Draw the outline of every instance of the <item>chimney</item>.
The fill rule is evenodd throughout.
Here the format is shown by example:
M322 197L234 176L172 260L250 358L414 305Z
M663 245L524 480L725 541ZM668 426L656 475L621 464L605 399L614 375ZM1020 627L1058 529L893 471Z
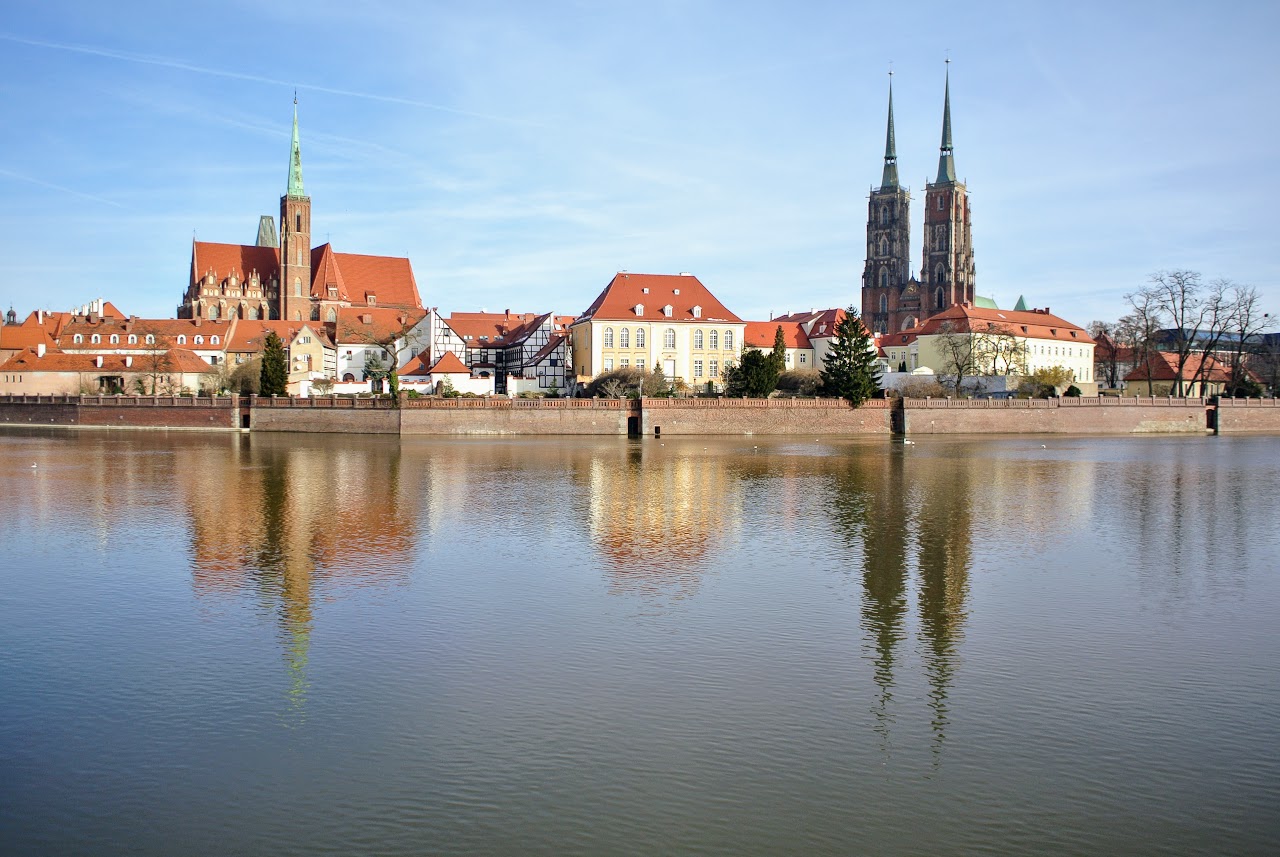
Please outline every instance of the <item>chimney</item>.
M96 311L91 310L88 314L87 319L90 324L97 324L99 317Z
M202 319L197 313L194 318L194 326L198 328L201 327Z
M36 351L37 357L41 357L45 356L46 350L46 344L42 342L37 344Z
M37 310L37 318L38 324L43 324L44 320L44 315L43 310Z
M95 365L98 369L103 367L103 355L99 355L95 357Z

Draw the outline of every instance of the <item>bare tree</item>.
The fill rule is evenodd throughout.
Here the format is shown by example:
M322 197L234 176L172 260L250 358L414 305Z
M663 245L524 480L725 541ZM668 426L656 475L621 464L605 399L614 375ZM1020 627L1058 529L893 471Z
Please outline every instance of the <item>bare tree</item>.
M976 374L973 337L970 333L960 331L952 321L946 321L940 327L935 341L941 358L941 375L947 378L955 393L959 394L964 378Z
M1102 378L1108 388L1114 389L1119 386L1119 339L1118 323L1095 320L1088 324L1088 332L1095 341L1095 379Z
M172 376L173 362L170 352L172 346L171 337L164 334L154 325L141 324L136 327L142 346L139 357L139 363L144 375L136 381L140 392L145 395L168 395L175 391Z
M1176 367L1174 393L1179 397L1184 396L1187 386L1185 375L1186 367L1201 335L1206 321L1215 310L1215 302L1211 297L1206 301L1205 288L1199 272L1186 270L1158 271L1151 276L1148 286L1125 297L1136 310L1138 300L1146 304L1159 321L1169 322L1171 330L1162 344L1164 349L1174 354Z
M1153 367L1158 344L1157 340L1161 323L1160 311L1153 295L1145 289L1125 296L1132 310L1130 314L1123 316L1117 324L1117 343L1129 347L1135 358L1135 364L1143 367L1145 371L1149 396L1153 395Z
M986 330L979 334L975 334L972 345L974 369L975 373L997 376L1022 375L1026 373L1027 358L1029 350L1025 339L1017 335L1010 326L988 323Z
M1225 326L1231 337L1230 386L1233 391L1244 382L1247 372L1247 355L1251 346L1264 330L1271 318L1268 313L1261 312L1260 304L1261 296L1253 286L1231 285L1229 316Z

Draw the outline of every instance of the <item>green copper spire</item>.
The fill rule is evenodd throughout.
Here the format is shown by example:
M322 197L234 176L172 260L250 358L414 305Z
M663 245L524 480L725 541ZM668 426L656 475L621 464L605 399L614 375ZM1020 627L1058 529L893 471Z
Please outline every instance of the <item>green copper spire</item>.
M302 174L297 111L297 99L295 94L294 101L294 108L290 162L287 190L287 196L291 198L301 198L305 197Z
M944 106L944 116L938 175L936 179L937 183L952 182L956 181L953 153L949 95L949 58L947 64L947 73Z
M896 163L896 150L893 111L892 86L892 71L890 71L889 100L886 144L881 189L890 189L898 187L899 181Z

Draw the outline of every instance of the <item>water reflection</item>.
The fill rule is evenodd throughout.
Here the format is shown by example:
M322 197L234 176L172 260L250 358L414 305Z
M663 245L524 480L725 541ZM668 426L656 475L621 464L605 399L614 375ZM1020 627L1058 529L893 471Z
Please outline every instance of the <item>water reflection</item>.
M348 585L404 583L408 581L417 537L417 492L403 487L399 446L387 444L336 450L329 446L269 436L239 439L230 452L210 446L183 456L179 484L191 487L184 497L190 519L193 588L198 596L248 591L276 618L280 645L288 675L287 699L291 720L303 717L308 685L306 673L317 597L323 586L328 591Z
M971 536L969 480L963 469L921 468L900 446L887 450L852 450L836 461L827 505L834 528L861 565L862 626L872 665L872 676L877 688L872 711L884 750L890 747L891 727L895 719L894 694L904 662L903 645L909 634L912 568L918 616L918 648L927 682L935 751L941 748L949 718L947 701L957 664L957 647L963 632L968 574L971 561Z

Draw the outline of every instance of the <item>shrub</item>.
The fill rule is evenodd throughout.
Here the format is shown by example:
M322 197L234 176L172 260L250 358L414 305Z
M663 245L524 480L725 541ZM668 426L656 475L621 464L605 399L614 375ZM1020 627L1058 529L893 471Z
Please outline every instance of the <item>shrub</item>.
M1082 393L1080 389L1072 383L1063 394L1066 397L1081 397Z
M792 369L783 372L779 377L777 385L777 390L791 395L809 397L816 396L821 385L821 375L818 369Z
M920 376L907 379L896 388L899 395L905 398L940 398L947 394L935 377L929 376Z

